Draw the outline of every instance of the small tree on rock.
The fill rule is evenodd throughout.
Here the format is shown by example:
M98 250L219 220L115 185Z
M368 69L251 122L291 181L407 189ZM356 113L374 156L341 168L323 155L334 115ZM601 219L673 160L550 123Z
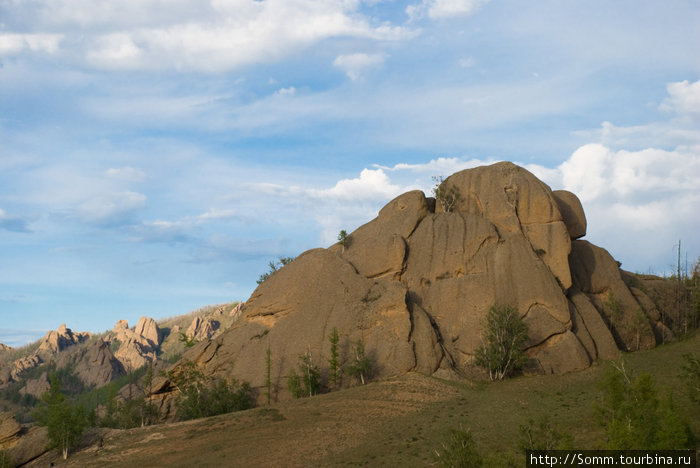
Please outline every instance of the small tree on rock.
M450 212L453 210L454 206L460 197L459 189L454 185L445 183L444 177L440 176L435 176L432 178L435 185L432 190L432 191L435 198L442 208L444 212Z
M346 230L341 230L337 238L339 242L339 243L342 247L342 251L344 252L345 248L349 247L350 241L351 240L349 235Z
M487 370L491 380L502 380L523 366L527 362L523 347L528 338L528 332L527 327L520 317L516 309L509 306L493 306L487 314L487 323L485 337L485 343L477 349L475 362L479 366Z

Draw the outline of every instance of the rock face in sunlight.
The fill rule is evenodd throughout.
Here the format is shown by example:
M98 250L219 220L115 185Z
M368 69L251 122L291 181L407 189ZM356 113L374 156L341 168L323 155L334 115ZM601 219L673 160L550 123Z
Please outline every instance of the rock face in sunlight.
M122 365L128 371L133 371L150 362L155 361L158 348L162 338L161 333L155 321L151 318L142 316L133 330L129 329L127 320L119 320L115 325L112 331L114 337L120 344L114 356Z
M298 355L309 352L318 366L325 367L330 355L328 336L335 326L340 334L341 358L348 360L353 344L361 340L373 364L373 377L382 378L411 371L442 376L481 378L485 375L474 363L475 350L481 345L486 314L493 305L510 305L517 309L529 329L527 373L563 373L585 369L597 358L613 359L620 351L655 347L657 336L665 331L652 301L640 290L631 291L624 282L617 262L603 249L578 238L585 236L587 223L580 201L572 192L554 191L526 170L511 163L502 163L461 171L445 179L438 193L454 195L453 204L427 197L420 191L407 192L388 203L373 220L351 233L345 245L307 251L263 282L243 306L240 319L222 335L194 347L182 357L195 362L208 374L244 380L259 388L265 386L265 350L270 349L272 361L272 380L281 397L286 398L286 376L298 363ZM161 380L158 392L165 403L171 384Z

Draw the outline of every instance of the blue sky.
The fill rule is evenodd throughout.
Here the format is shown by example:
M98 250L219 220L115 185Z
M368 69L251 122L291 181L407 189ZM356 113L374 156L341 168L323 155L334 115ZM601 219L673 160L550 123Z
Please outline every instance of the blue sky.
M409 189L431 189L431 177L505 159L524 165L555 189L570 189L581 198L588 217L588 239L608 249L628 270L670 272L679 238L691 264L700 254L700 84L700 6L697 1L660 1L354 0L26 0L0 0L0 342L18 346L66 323L75 330L103 331L124 317L133 324L141 315L160 317L180 314L207 304L247 299L270 260L333 243L339 229L351 230L371 219L389 199Z

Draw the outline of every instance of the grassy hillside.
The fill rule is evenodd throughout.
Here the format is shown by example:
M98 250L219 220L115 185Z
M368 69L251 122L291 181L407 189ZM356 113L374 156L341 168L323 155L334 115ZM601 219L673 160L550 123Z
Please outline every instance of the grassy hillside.
M582 372L563 375L524 377L495 383L450 382L415 374L323 395L211 418L123 431L103 430L88 436L89 443L71 457L65 466L337 466L428 466L434 463L433 453L447 438L450 429L464 427L472 430L480 452L491 457L495 466L506 466L509 459L516 462L515 466L524 466L524 457L518 453L519 426L543 415L549 416L554 427L571 434L575 448L597 448L604 443L603 430L595 423L591 407L600 394L596 386L604 374L607 364L599 363ZM631 372L652 374L658 388L673 389L676 400L695 433L700 435L700 408L692 405L682 392L679 377L683 354L700 352L700 333L685 340L625 356ZM97 441L103 437L103 448L98 448ZM64 466L62 461L55 460L56 466ZM46 464L48 457L36 463Z

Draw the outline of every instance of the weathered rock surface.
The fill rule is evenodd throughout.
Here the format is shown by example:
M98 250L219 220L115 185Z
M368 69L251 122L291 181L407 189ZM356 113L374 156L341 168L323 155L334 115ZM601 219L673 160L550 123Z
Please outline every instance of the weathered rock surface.
M0 415L0 447L5 447L12 446L19 438L21 427L12 414L3 412Z
M186 332L187 337L198 341L207 340L213 337L219 327L219 322L209 317L201 318L203 317L196 316L188 328Z
M13 348L2 343L0 343L0 353L3 353L1 352L12 350Z
M38 399L50 388L50 383L47 372L43 372L38 378L34 379L27 379L24 387L19 391L23 394L28 394Z
M122 364L112 353L109 348L109 344L100 339L90 344L78 359L73 372L88 386L93 386L97 388L102 387L113 380L126 374L126 372Z
M149 341L154 345L157 346L161 343L162 339L161 332L156 322L153 318L142 316L139 320L135 328L134 332Z
M486 314L493 305L509 305L517 309L529 328L527 372L560 373L586 369L594 359L612 359L623 349L647 348L656 345L652 327L658 315L641 290L631 292L621 279L619 267L606 251L578 238L585 234L586 219L578 197L566 191L555 192L524 169L507 162L458 172L442 182L455 187L460 195L451 212L444 212L441 205L418 191L408 192L387 203L376 218L350 234L347 245L307 251L263 282L240 310L240 319L221 335L191 348L182 358L196 362L206 374L248 381L254 387L263 388L266 349L272 351L272 383L284 399L286 376L297 364L299 355L310 352L314 361L323 365L329 357L328 335L335 326L340 334L341 360L348 363L355 343L361 339L373 364L373 376L382 378L410 371L447 376L484 376L474 363L474 353L481 344ZM169 411L173 385L160 378L153 396L165 413Z
M70 346L81 343L87 340L91 337L91 333L87 332L77 333L73 333L71 329L67 328L65 324L62 324L57 331L49 331L43 339L38 349L37 353L41 354L42 353L54 354L64 350L65 349Z
M135 370L144 365L157 359L156 353L162 337L161 333L157 325L153 319L142 316L134 330L129 329L127 320L119 320L115 325L112 332L115 338L120 344L114 356L121 364L127 372Z

